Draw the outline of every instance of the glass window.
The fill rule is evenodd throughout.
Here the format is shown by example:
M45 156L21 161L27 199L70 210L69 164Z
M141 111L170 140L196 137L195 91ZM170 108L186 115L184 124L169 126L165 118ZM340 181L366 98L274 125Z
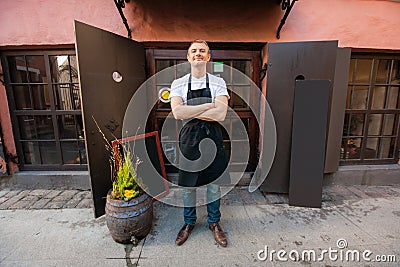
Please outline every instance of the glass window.
M341 164L386 163L396 163L398 160L398 149L399 129L399 104L400 100L399 93L399 56L395 55L391 56L369 55L371 56L359 55L353 55L350 63L348 91L347 92L346 109L341 150Z
M26 83L28 82L28 78L27 73L28 75L27 67L25 59L25 56L10 56L9 58L8 56L8 61L9 71L12 84L13 83Z
M28 73L29 82L32 83L47 83L47 76L46 72L45 61L43 56L26 56L26 58Z
M11 83L6 85L12 97L14 110L12 112L12 116L19 130L15 137L19 152L22 170L36 169L39 165L45 165L50 170L60 169L64 165L69 164L68 168L85 170L86 166L78 166L87 164L84 142L84 133L81 109L80 92L76 57L71 50L58 53L54 51L28 52L18 51L20 52L5 52L4 56L9 68L6 72Z

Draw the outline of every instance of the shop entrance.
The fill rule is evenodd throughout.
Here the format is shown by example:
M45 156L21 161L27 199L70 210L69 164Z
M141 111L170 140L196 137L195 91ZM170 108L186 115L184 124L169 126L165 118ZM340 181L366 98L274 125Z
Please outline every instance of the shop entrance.
M239 120L234 118L232 113L228 113L226 119L223 123L229 131L224 134L224 146L227 154L231 156L230 161L230 171L234 171L245 168L250 175L254 170L258 160L258 142L259 130L257 122L254 115L246 103L232 91L232 89L239 90L245 94L247 98L254 102L258 101L253 95L251 88L250 80L259 87L260 71L260 46L257 51L252 51L249 46L243 45L242 50L228 49L231 45L226 45L225 49L221 44L210 43L211 55L211 61L213 65L219 64L223 64L218 75L225 80L230 95L229 106L238 116L245 126L250 144L250 157L248 161L244 162L239 155L231 155L231 153L231 145L234 141L238 146L245 141L239 137L233 138L232 132L238 129ZM172 81L188 73L180 68L184 68L179 64L187 63L187 44L181 44L182 49L147 49L147 55L146 59L148 76L150 77L167 68L173 68L174 71L170 71L171 75L159 82L156 78L153 94L158 94L162 88L170 88ZM160 100L154 108L150 118L149 126L151 129L159 131L161 140L163 141L164 153L169 153L169 155L164 155L164 160L166 167L168 173L172 174L178 171L170 162L178 164L178 157L176 157L178 149L178 141L176 136L163 136L161 130L166 120L174 120L171 124L175 125L176 132L178 135L179 122L167 117L171 110L169 103L165 103ZM243 83L243 79L238 79L237 74L233 69L238 70L249 78L247 82Z

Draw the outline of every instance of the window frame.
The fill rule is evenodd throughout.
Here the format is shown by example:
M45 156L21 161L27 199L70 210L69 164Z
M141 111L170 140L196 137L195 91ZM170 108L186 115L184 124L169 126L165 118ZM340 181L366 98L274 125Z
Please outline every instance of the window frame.
M346 149L343 149L343 141L346 140L344 144L349 144L349 140L353 138L361 138L360 157L356 159L344 159L341 154L339 161L340 166L351 165L387 164L396 164L399 159L400 137L400 84L395 85L388 83L374 82L377 75L377 69L379 66L379 60L400 60L400 53L382 53L360 52L353 52L351 56L351 60L366 60L364 59L372 60L370 71L368 84L366 83L356 82L355 79L357 72L356 64L354 65L354 69L349 69L349 79L351 74L353 74L352 79L348 81L348 88L352 87L350 94L350 104L353 98L354 87L359 86L368 86L367 96L366 109L353 109L346 104L343 130L343 134L347 125L347 135L342 135L342 144L341 148L343 153L346 153ZM391 87L398 87L397 104L396 109L388 109L385 107L381 109L372 109L374 89L377 86L382 86L387 87L386 91ZM363 114L364 118L364 124L362 128L362 135L352 137L349 132L352 114ZM383 138L395 138L393 150L393 158L379 158L380 143ZM370 123L369 117L376 114L382 114L382 116L379 134L375 135L368 134L368 131ZM365 158L368 138L378 138L378 151L375 152L375 158ZM384 120L385 114L393 114L395 117L393 124L394 135L383 135ZM392 75L393 62L387 74ZM385 101L389 99L387 95L385 97ZM347 119L349 123L345 123Z
M20 170L69 170L71 171L88 170L88 163L72 164L63 163L63 157L62 142L84 142L86 139L60 139L58 128L59 123L57 121L58 116L71 115L75 116L82 115L82 111L78 109L72 110L66 110L56 109L56 100L54 94L54 85L65 84L58 82L53 83L51 76L51 70L49 58L52 56L66 55L71 56L76 56L76 51L72 48L65 48L55 49L44 47L43 48L33 49L24 49L1 51L1 62L4 74L6 92L8 100L10 115L13 127L13 133L19 161L19 166ZM53 164L26 164L24 153L22 142L27 140L22 139L18 120L18 116L38 116L36 115L51 116L54 134L54 140L56 147L57 163ZM10 56L43 56L45 61L45 67L46 71L47 83L32 83L28 81L25 83L13 83L11 80L11 74L7 58ZM47 85L50 98L50 109L46 110L27 110L17 109L12 85L26 85L34 84L37 85ZM32 139L32 142L46 141L39 139ZM67 84L71 85L80 84L71 81ZM86 157L84 154L82 157Z

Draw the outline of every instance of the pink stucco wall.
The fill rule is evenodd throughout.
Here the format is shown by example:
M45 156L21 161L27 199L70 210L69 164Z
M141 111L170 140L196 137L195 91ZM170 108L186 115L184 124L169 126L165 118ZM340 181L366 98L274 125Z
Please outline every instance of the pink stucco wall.
M345 47L400 50L400 42L398 26L400 24L400 5L399 1L347 0L301 0L297 1L282 31L280 40L276 39L275 34L283 12L274 0L232 1L223 0L219 1L201 0L195 2L183 0L155 0L151 1L131 0L126 6L124 11L133 32L133 38L139 41L188 41L199 37L210 41L261 42L321 40L339 39L339 46ZM68 1L40 0L17 0L13 1L2 1L0 12L0 48L5 46L74 44L73 19L75 19L124 36L127 34L117 10L112 0L85 1L72 0Z
M11 1L1 1L0 14L0 50L2 46L29 45L45 45L68 44L74 44L74 34L73 21L77 20L126 36L126 31L113 1L111 0L86 1L76 0L60 1L48 0L15 0Z
M317 40L339 40L339 46L345 47L400 50L400 38L398 37L400 21L400 3L396 1L340 0L301 0L297 1L284 26L279 40L275 37L277 28L284 12L276 5L276 1L257 0L249 1L197 1L195 5L189 1L179 0L165 1L161 0L147 1L136 0L129 3L125 12L133 32L133 38L139 41L189 41L195 38L200 38L211 41L262 42L278 42Z

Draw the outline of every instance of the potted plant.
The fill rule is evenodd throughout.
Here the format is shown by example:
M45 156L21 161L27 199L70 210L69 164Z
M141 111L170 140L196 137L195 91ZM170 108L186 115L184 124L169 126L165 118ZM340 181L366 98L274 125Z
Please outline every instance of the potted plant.
M151 197L143 190L144 186L139 177L137 172L137 168L141 162L139 158L132 152L128 149L123 147L120 141L116 139L110 143L95 121L96 125L103 137L106 148L110 154L110 163L112 187L109 191L107 195L105 211L106 215L106 223L112 237L116 242L125 244L135 242L144 238L151 230L153 215L153 202Z

